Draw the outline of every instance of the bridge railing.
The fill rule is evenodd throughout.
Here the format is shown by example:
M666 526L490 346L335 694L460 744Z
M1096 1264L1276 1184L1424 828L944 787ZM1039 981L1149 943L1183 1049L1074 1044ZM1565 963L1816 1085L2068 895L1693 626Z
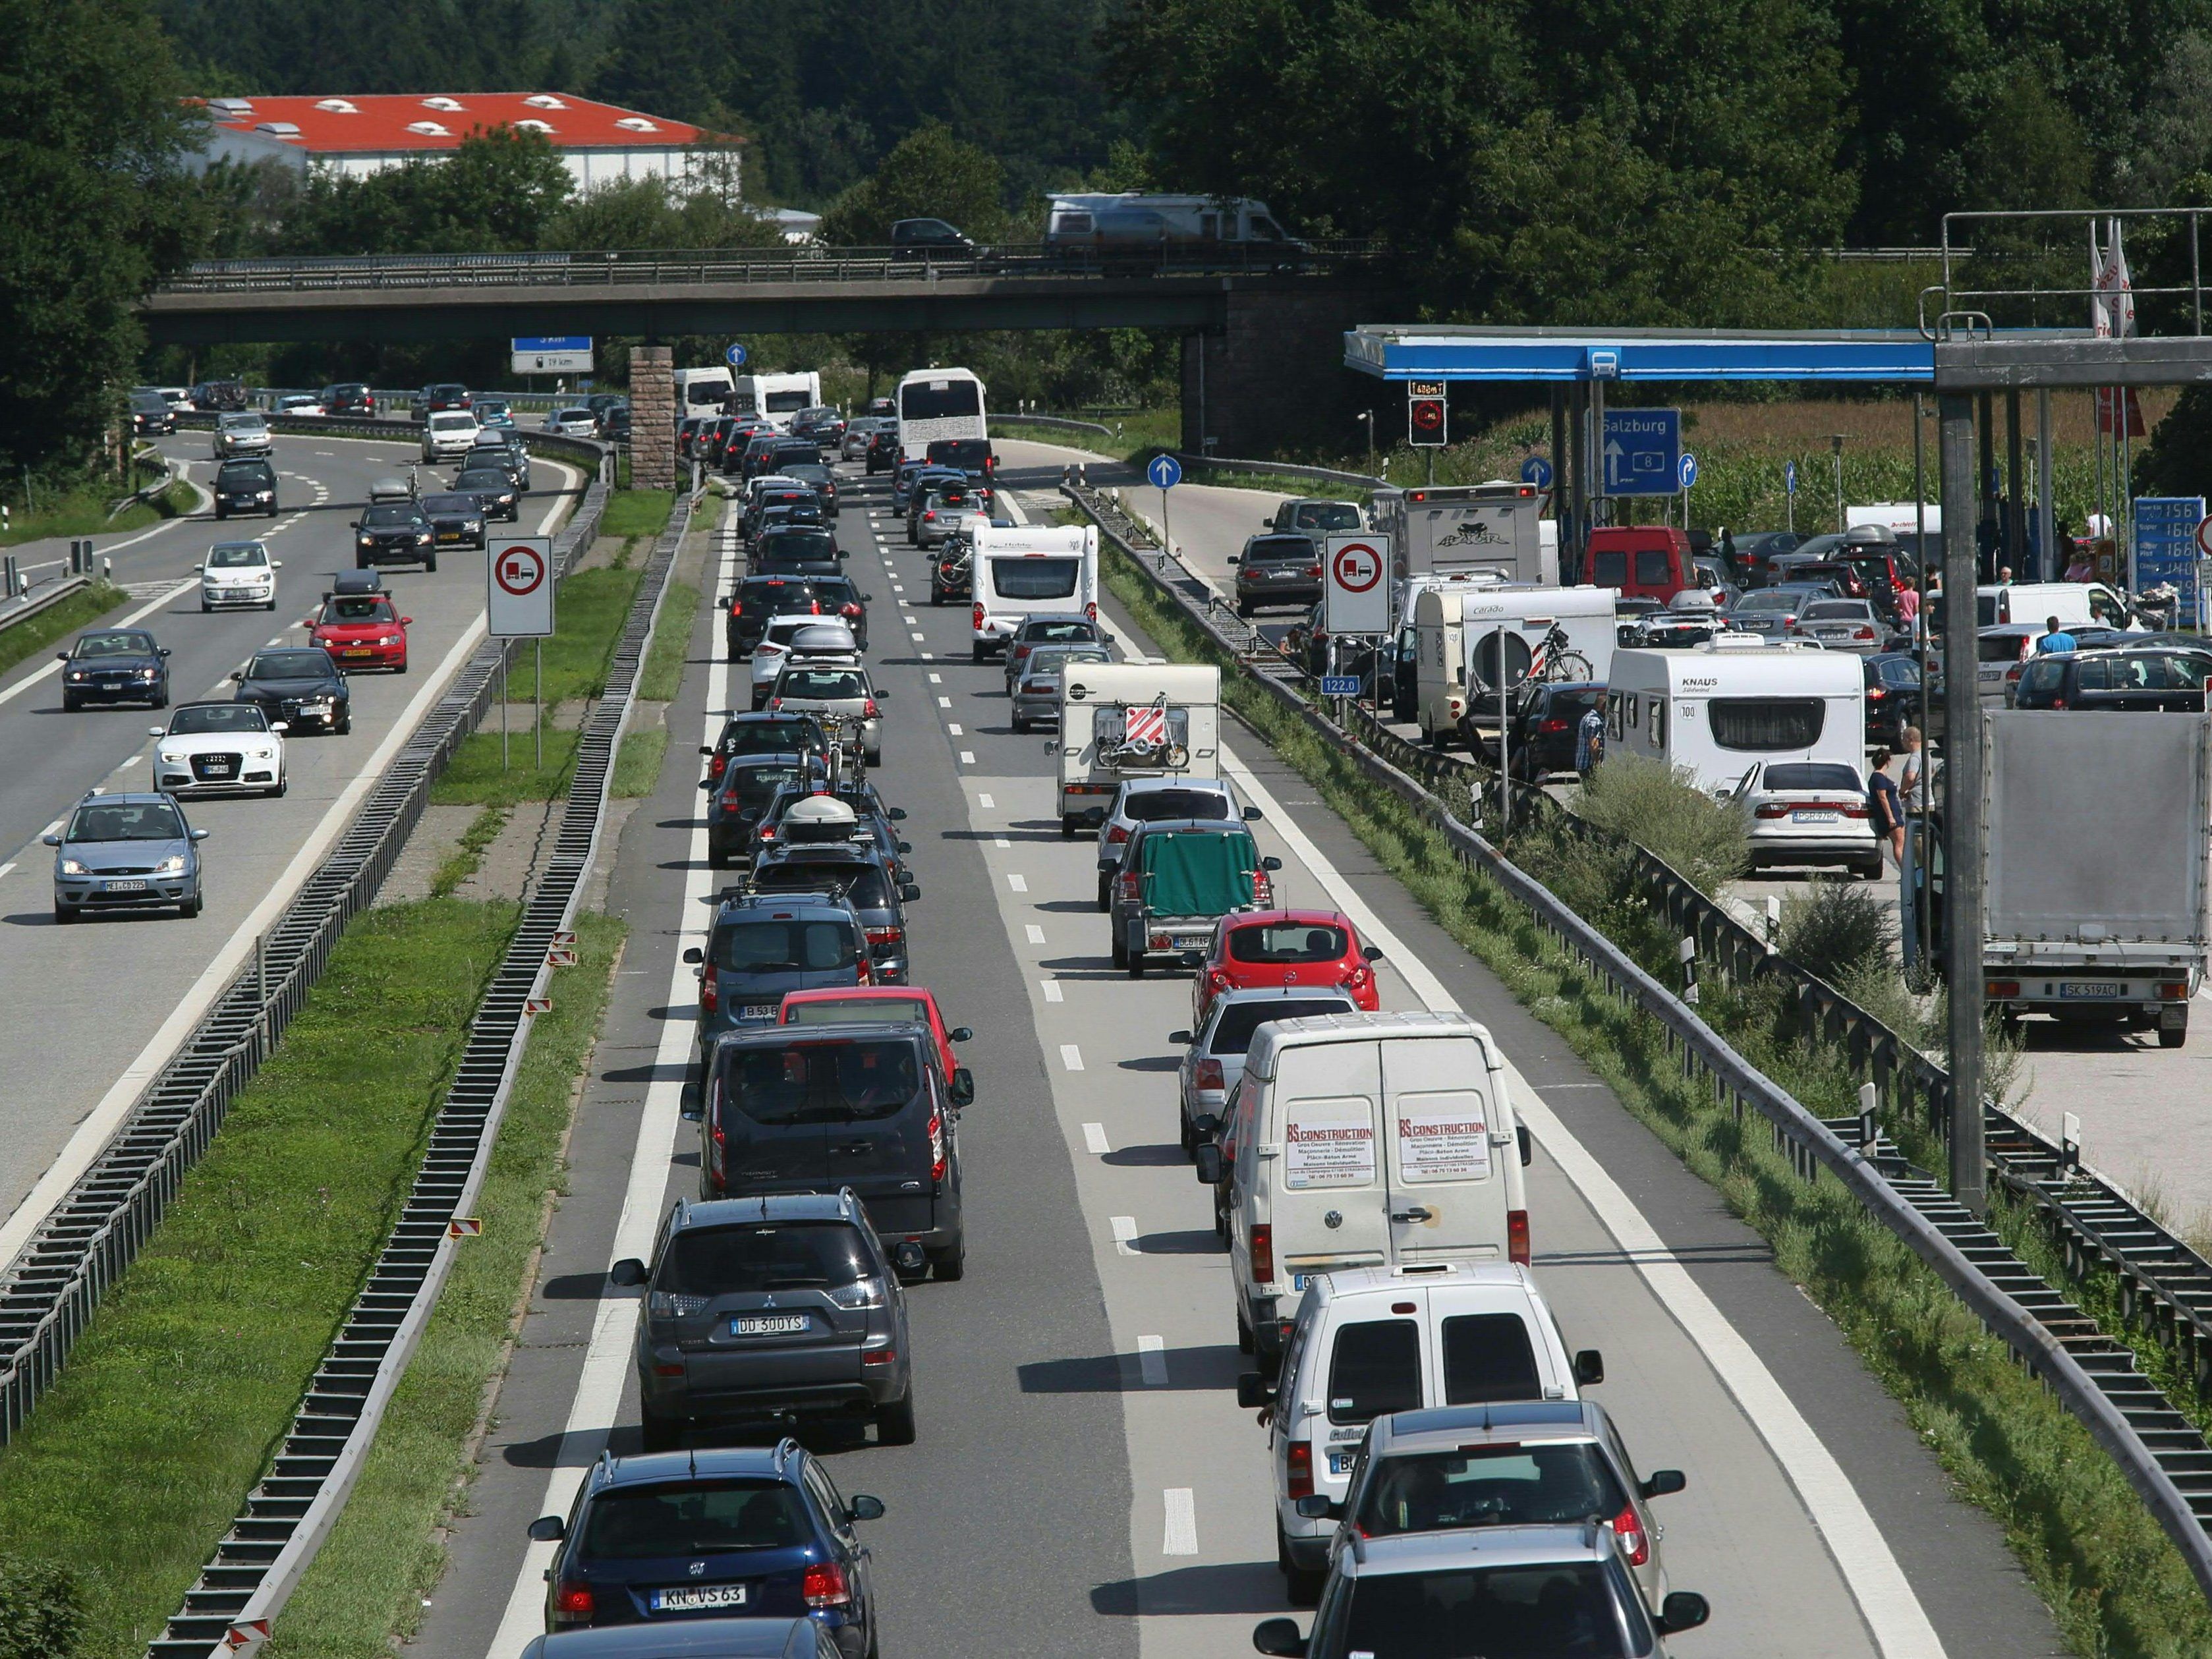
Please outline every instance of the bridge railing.
M1078 278L1231 274L1322 276L1380 264L1385 253L1378 243L1345 241L1303 244L1164 245L1106 250L1027 244L953 252L879 247L784 246L681 250L422 254L210 261L194 264L164 285L161 293L185 294L477 287L539 287L932 281L967 277Z

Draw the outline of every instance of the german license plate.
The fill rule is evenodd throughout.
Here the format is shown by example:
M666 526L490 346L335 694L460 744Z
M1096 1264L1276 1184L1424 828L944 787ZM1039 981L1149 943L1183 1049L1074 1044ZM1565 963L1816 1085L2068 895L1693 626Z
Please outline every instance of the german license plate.
M1793 823L1832 823L1839 821L1839 816L1837 812L1824 811L1794 811L1791 815Z
M732 1334L742 1336L801 1333L810 1328L810 1316L803 1312L797 1313L733 1316L732 1322Z
M1347 1476L1351 1472L1358 1455L1356 1448L1341 1449L1330 1449L1328 1454L1328 1474L1333 1476Z
M2061 981L2060 991L2063 999L2116 999L2123 994L2123 988L2115 982Z
M143 892L148 890L149 883L143 879L112 879L103 882L103 890L111 893Z
M747 1588L744 1583L681 1587L654 1591L650 1600L653 1610L658 1612L683 1612L742 1606L747 1602Z
M763 1004L744 1005L741 1012L741 1018L750 1019L755 1018L775 1018L780 1012L781 1004Z
M441 543L458 543L463 539L463 533L458 531L440 531L437 535L437 540Z

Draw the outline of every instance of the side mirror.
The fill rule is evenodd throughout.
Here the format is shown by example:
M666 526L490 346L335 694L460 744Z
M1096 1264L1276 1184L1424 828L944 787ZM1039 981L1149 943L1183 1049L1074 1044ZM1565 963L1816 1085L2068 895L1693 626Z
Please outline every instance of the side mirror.
M202 842L208 838L210 832L206 828L191 830L190 834L190 839L195 842Z
M1255 1627L1252 1640L1255 1650L1264 1655L1277 1656L1279 1659L1303 1659L1308 1650L1308 1641L1299 1632L1296 1620L1285 1616L1265 1620Z
M1195 1040L1194 1032L1188 1030L1178 1030L1169 1034L1167 1040L1172 1046L1188 1046Z
M313 616L301 618L298 625L305 628L313 629L316 624L316 619Z
M717 599L717 608L726 611L729 609L732 604L732 600L729 597L726 596Z
M975 1084L972 1073L969 1068L963 1066L956 1068L950 1084L949 1094L951 1103L957 1107L964 1107L973 1103L975 1095Z
M700 965L703 963L704 958L702 948L696 946L685 948L682 955L682 960L685 964Z
M1246 821L1260 821L1263 815L1261 808L1248 805L1243 809L1243 818Z
M1314 1520L1342 1520L1345 1513L1342 1503L1324 1494L1314 1493L1297 1499L1295 1509L1301 1518Z
M635 1287L643 1285L647 1281L647 1275L644 1263L638 1258L625 1258L616 1261L611 1267L608 1275L610 1284L620 1287Z
M887 692L878 690L874 693L875 700L880 704L886 703L891 700Z
M193 566L194 574L205 574L206 567L203 564Z
M1226 557L1226 562L1229 565L1235 566L1241 563L1241 555L1231 555Z
M63 844L62 836L58 833L49 833L41 837L43 843L51 847L58 848Z
M361 528L361 522L357 521L350 521L349 527L356 531Z
M1370 945L1363 947L1362 954L1365 960L1370 963L1383 960L1384 953L1380 947Z
M244 677L242 672L234 671L229 674L228 678L234 683L243 683Z
M948 1039L954 1043L963 1042L971 1040L973 1036L972 1029L966 1026L957 1026L951 1029L947 1033Z
M1573 1360L1574 1378L1578 1387L1594 1386L1604 1382L1604 1367L1601 1351L1595 1349L1588 1349L1577 1352Z
M1523 1168L1529 1166L1533 1160L1533 1137L1531 1132L1525 1124L1519 1124L1515 1127L1520 1162Z
M896 844L896 849L901 855L912 852L912 847L910 842L904 841L898 841Z
M902 884L900 890L902 902L908 902L918 901L922 895L918 884L908 883Z
M903 821L908 816L904 809L896 807L892 807L888 810L887 816L890 820L894 822Z
M411 617L402 617L400 620L400 625L404 627L411 626L414 620Z
M281 569L283 565L283 562L280 560L271 561L270 568L276 569Z
M160 726L154 726L148 728L149 735L159 738L167 734L166 727Z
M702 745L698 751L702 757L711 757L714 752L713 746Z
M1237 1385L1237 1399L1240 1407L1249 1409L1262 1409L1275 1404L1276 1392L1274 1386L1258 1372L1247 1372L1239 1376Z
M1701 1626L1710 1619L1710 1607L1705 1598L1695 1592L1675 1591L1665 1598L1657 1624L1662 1634L1671 1634Z
M1191 1119L1191 1128L1195 1135L1210 1138L1218 1135L1221 1127L1221 1119L1215 1114L1201 1113Z
M710 790L713 787L713 781L709 779L702 779L696 787L702 791Z
M527 1535L535 1541L561 1541L565 1536L565 1523L562 1516L548 1515L538 1518L531 1522L527 1529Z
M1270 872L1279 871L1284 867L1281 859L1272 855L1262 858L1261 862L1263 868Z
M1648 1499L1680 1492L1686 1486L1686 1477L1682 1471L1673 1469L1655 1470L1641 1485L1642 1495Z
M885 1512L885 1506L880 1499L871 1495L855 1493L848 1506L847 1514L848 1521L871 1521L882 1518Z
M1220 1148L1213 1144L1197 1147L1194 1156L1195 1177L1201 1185L1218 1186L1222 1179L1223 1160Z
M859 595L860 601L864 604L872 603L873 594L865 592Z
M66 663L70 659L70 653L66 652L56 653L56 660Z

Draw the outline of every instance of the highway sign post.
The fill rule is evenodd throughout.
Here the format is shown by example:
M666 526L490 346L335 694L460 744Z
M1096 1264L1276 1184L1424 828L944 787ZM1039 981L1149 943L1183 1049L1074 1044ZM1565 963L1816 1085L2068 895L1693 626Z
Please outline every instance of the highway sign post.
M523 374L590 374L593 369L593 339L590 337L510 337L512 372Z
M742 368L748 360L747 349L741 344L733 343L726 349L725 356L726 363L732 368Z
M1689 498L1691 490L1697 478L1698 469L1698 462L1694 453L1686 451L1681 453L1678 465L1678 476L1682 496L1683 515L1683 526L1686 531L1690 523Z
M1391 562L1389 537L1366 532L1337 532L1326 537L1324 553L1324 627L1331 635L1380 635L1389 631L1389 591L1383 578Z
M1413 447L1440 447L1447 445L1447 386L1443 381L1409 381L1408 386L1408 443Z
M1785 464L1786 528L1794 535L1794 499L1797 490L1797 471L1793 459Z
M1182 466L1173 455L1163 453L1155 456L1146 468L1146 475L1149 482L1162 492L1162 538L1164 550L1172 557L1174 552L1167 493L1182 482L1183 474Z
M543 769L542 702L542 640L555 632L555 582L551 568L551 538L545 537L494 537L487 547L487 632L500 640L533 639L536 670L533 678L533 729L538 769ZM503 770L507 763L506 671L502 665L501 697Z
M1680 459L1679 409L1608 409L1605 410L1601 446L1605 495L1667 495L1677 491Z

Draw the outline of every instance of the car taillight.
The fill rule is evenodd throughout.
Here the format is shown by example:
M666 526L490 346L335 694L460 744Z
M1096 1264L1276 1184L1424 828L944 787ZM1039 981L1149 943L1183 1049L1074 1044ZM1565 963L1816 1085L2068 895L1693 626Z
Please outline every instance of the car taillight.
M1509 1210L1507 1220L1509 1261L1526 1267L1531 1263L1529 1225L1528 1212L1524 1210Z
M1876 637L1874 629L1870 627L1863 626L1856 631L1855 638L1871 641Z
M1877 701L1885 698L1887 694L1885 689L1879 687L1869 687L1865 694L1869 701Z
M733 617L742 614L744 607L741 604L733 599L729 607L728 614Z
M1356 966L1344 981L1346 988L1353 992L1365 991L1373 982L1374 977L1371 969L1364 963Z
M770 698L768 707L770 710L780 710L782 704L782 699L779 696Z
M1632 1505L1625 1506L1611 1523L1628 1565L1633 1567L1641 1567L1649 1560L1649 1541Z
M1310 1441L1291 1441L1286 1447L1287 1476L1287 1496L1293 1500L1312 1495L1315 1490L1312 1446Z
M841 614L848 617L857 617L862 614L861 607L857 604L847 604L841 608Z
M710 962L704 966L702 972L701 988L701 1001L702 1011L710 1013L716 1012L719 1006L719 992L715 964Z
M1085 615L1088 619L1095 623L1097 613L1097 607L1095 602L1086 603L1085 609Z
M1272 1283L1275 1277L1271 1224L1255 1224L1250 1231L1249 1257L1250 1278L1255 1285Z
M557 1622L579 1622L589 1620L596 1611L593 1592L588 1585L564 1581L557 1589L555 1616Z
M1133 902L1139 896L1139 874L1136 872L1125 872L1120 877L1120 895L1123 899Z
M864 702L863 717L871 719L879 717L878 705L872 696Z
M925 521L933 521L938 515L934 509L926 510L922 516Z
M1200 1090L1222 1091L1225 1085L1222 1063L1217 1060L1207 1058L1200 1060L1194 1073L1194 1085Z
M1998 999L2016 998L2020 994L2020 981L1990 981L1985 982L1985 997Z
M805 1602L811 1608L842 1607L850 1606L852 1597L845 1572L841 1564L832 1562L810 1565L805 1570L802 1588Z
M980 631L983 629L985 623L985 609L980 603L972 606L971 624L973 630Z
M872 947L888 947L901 945L903 941L903 929L896 927L865 928L866 936Z
M1127 840L1129 832L1127 827L1116 824L1109 829L1106 839L1107 845L1120 845Z
M1540 723L1539 729L1541 732L1552 734L1564 733L1570 729L1570 721L1560 718L1546 719Z
M932 1164L932 1180L940 1183L946 1175L948 1164L947 1149L943 1130L942 1116L933 1110L927 1124Z
M1322 567L1317 563L1309 567L1306 574L1312 578L1320 578L1322 574Z
M1759 819L1766 820L1779 819L1787 816L1792 808L1785 805L1767 804L1758 806L1753 815Z

